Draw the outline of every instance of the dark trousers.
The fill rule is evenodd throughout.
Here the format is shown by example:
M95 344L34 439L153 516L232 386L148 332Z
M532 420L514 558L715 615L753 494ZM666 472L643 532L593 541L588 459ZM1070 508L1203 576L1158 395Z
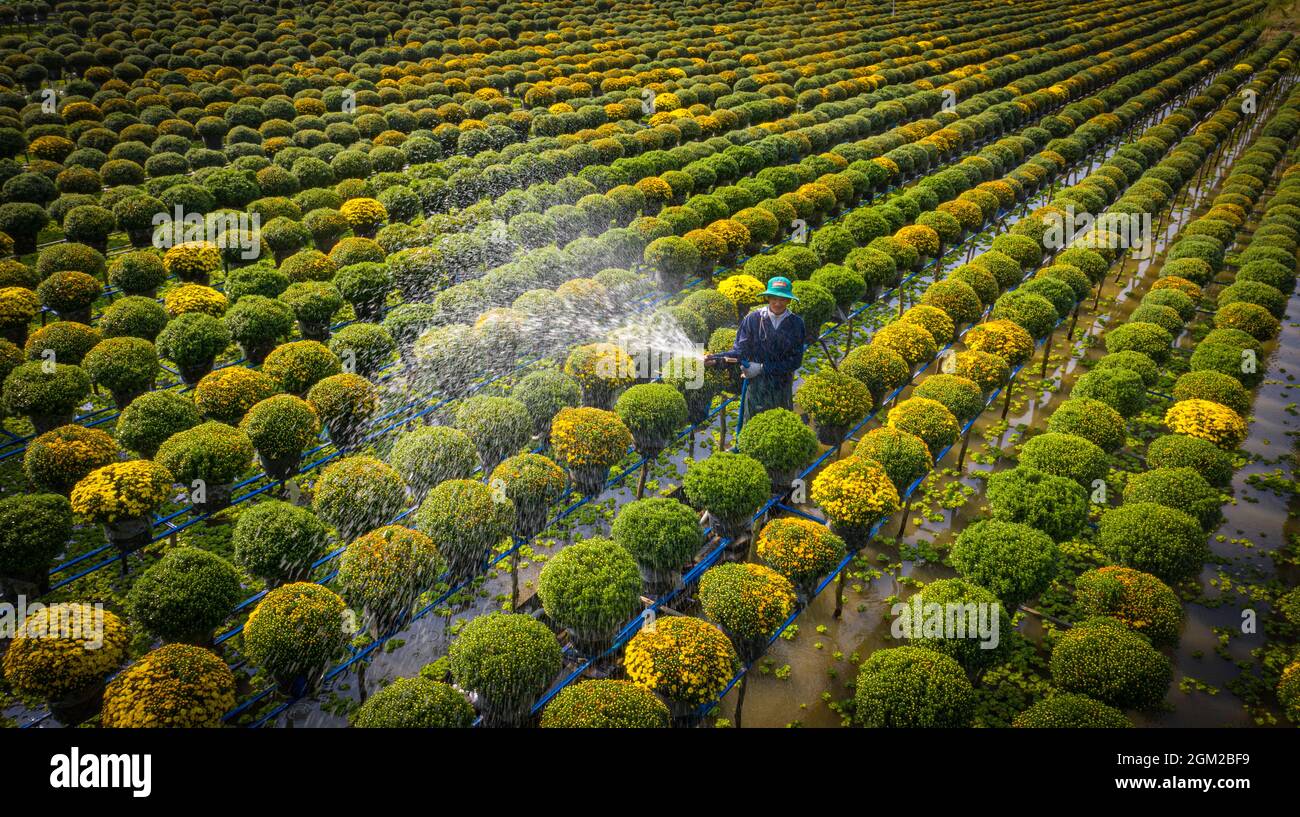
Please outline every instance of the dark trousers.
M792 389L793 377L789 375L773 376L763 374L758 377L748 381L744 406L744 417L746 421L764 411L775 408L793 409Z

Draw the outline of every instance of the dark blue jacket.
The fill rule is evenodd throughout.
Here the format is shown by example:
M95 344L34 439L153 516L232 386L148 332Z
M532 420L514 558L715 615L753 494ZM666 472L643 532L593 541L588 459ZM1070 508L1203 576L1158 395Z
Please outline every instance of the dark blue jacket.
M805 326L801 317L789 310L778 328L774 326L766 308L752 310L740 322L734 349L728 355L763 364L763 376L782 378L792 375L802 364L806 341Z

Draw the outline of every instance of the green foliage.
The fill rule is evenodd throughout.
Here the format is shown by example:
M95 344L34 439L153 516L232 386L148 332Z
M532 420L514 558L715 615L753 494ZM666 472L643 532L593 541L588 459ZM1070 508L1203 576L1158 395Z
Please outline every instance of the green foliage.
M1154 649L1148 639L1110 618L1094 618L1075 626L1061 635L1053 649L1050 664L1053 684L1063 691L1079 693L1119 708L1155 709L1163 701L1172 677L1172 667L1168 659Z
M918 647L903 646L875 651L860 667L855 688L855 720L858 725L870 728L951 728L968 726L973 715L974 693L959 663L947 655Z
M231 609L242 597L239 577L234 567L220 557L194 547L181 547L169 551L134 582L127 598L127 604L132 620L152 635L166 642L203 643L215 628L225 620Z

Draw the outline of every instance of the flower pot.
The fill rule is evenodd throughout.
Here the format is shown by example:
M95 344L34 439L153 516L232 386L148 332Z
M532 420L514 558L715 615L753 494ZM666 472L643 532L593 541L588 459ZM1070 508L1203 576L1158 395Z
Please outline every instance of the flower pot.
M570 476L577 491L587 497L594 497L602 492L609 477L610 465L597 465L595 466L573 466L569 468Z
M669 709L671 718L671 727L676 728L697 728L703 723L703 717L699 712L701 705L668 699L664 700Z
M726 627L721 627L722 631L726 634L731 641L742 663L748 664L757 660L767 648L768 640L763 638L749 638L738 634Z
M210 274L206 272L194 273L177 274L178 279L185 283L189 283L198 284L206 286L210 285Z
M647 594L654 597L662 596L676 589L682 585L682 572L680 568L661 568L639 563L638 567L642 578L644 588Z
M92 318L92 305L88 305L83 308L66 311L55 311L60 320L90 325Z
M702 389L687 389L686 396L688 424L695 426L704 422L707 418L712 406L713 398L712 394Z
M272 673L277 687L281 695L291 698L298 698L305 697L314 693L318 687L327 668L323 666L305 673Z
M608 411L612 409L614 401L614 388L602 382L590 385L583 385L582 389L583 395L583 405Z
M520 728L526 726L531 717L531 700L502 702L498 701L489 701L484 695L478 694L479 708L483 726L491 728Z
M830 531L843 539L850 552L857 552L865 545L870 537L871 525L848 524L831 520L829 527Z
M301 459L301 453L297 453L273 458L269 458L258 452L258 461L267 475L276 481L282 482L297 474Z
M663 292L668 293L675 293L683 289L687 280L687 276L685 273L673 272L666 272L662 270L656 270L654 278L657 288Z
M110 523L104 523L103 527L106 539L117 549L122 557L148 544L152 539L153 528L151 515L120 519ZM123 573L126 569L126 561L124 557L122 563Z
M14 242L14 252L15 256L21 256L35 253L37 249L37 236L33 233L21 232L11 236Z
M777 495L783 495L790 491L792 483L799 473L799 469L793 467L792 469L776 470L769 470L769 476L773 493Z
M363 443L368 432L368 424L360 421L354 417L349 416L344 418L331 418L325 419L324 424L330 441L341 451L348 451L355 448Z
M127 230L128 237L133 248L137 250L151 248L153 241L153 228L144 228L142 229L131 229Z
M25 323L6 324L0 327L0 336L12 343L20 349L24 348L29 332L29 324Z
M844 439L848 430L847 426L841 425L833 425L823 424L814 420L813 427L818 440L821 444L834 447L839 445Z
M17 573L8 575L0 575L0 599L7 599L16 601L19 596L25 596L31 598L43 595L48 592L49 584L49 575L48 570L38 570L28 574Z
M215 514L229 507L232 503L233 483L226 483L222 484L213 484L205 486L202 500L191 497L192 506L191 510L194 515Z
M63 412L65 413L53 414L27 415L35 429L37 435L41 434L72 423L75 415L73 411Z
M202 138L204 145L206 149L220 151L223 146L224 133L223 135L203 135Z
M251 344L239 343L240 348L245 358L251 363L255 365L259 365L263 363L268 355L277 347L276 341L272 340Z
M383 315L384 304L382 300L358 302L353 303L354 312L358 321L367 322L379 322Z
M192 387L196 385L205 376L213 370L214 364L214 360L208 360L208 361L196 364L186 365L177 365L178 374L183 384Z
M548 516L548 507L545 502L535 501L515 501L516 518L513 532L516 537L527 540L535 536L545 527Z
M744 538L744 549L748 550L748 538L752 531L752 519L748 516L738 519L729 519L718 516L711 512L707 512L708 523L716 534L723 538L731 539L733 543Z
M84 688L73 692L59 699L47 702L52 715L65 727L76 727L97 714L102 708L106 681L101 679Z
M302 339L312 340L324 343L329 339L331 332L330 324L328 320L320 322L305 322L299 319L297 322Z
M154 388L157 383L151 383L149 388L141 390L114 390L110 392L116 408L120 411L125 409L137 398Z
M585 658L594 659L609 649L618 629L575 627L565 627L572 645L577 652Z

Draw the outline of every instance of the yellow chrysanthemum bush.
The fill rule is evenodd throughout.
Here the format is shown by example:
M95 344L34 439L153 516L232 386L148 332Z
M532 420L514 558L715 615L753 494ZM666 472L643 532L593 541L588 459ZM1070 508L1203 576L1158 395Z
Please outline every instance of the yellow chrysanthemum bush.
M225 313L228 303L226 296L213 288L199 284L184 284L168 291L164 296L164 305L169 316L173 318L186 313L195 312L203 313L219 318Z
M686 616L661 617L638 632L627 644L624 664L628 677L633 681L665 698L679 713L709 703L722 694L737 669L737 655L729 639L716 627L700 619Z
M204 241L180 243L168 249L163 256L163 266L168 275L174 275L182 281L200 283L206 283L210 275L221 268L221 252L215 244Z
M769 567L787 579L807 596L818 580L835 568L849 551L845 540L825 526L811 520L794 517L783 517L768 522L758 534L756 549L758 558Z
M1008 320L991 320L972 327L964 337L965 345L972 350L994 354L1006 360L1009 365L1013 367L1027 362L1033 354L1034 346L1033 338L1024 328Z
M388 219L389 215L384 205L375 199L362 197L348 200L339 208L341 213L354 233L359 237L372 238L376 232Z
M444 561L433 541L425 534L400 525L388 525L362 535L347 546L339 562L339 580L344 598L355 608L360 610L372 635L379 637L400 623L420 594L432 585L443 569Z
M1226 450L1233 450L1243 442L1248 432L1247 423L1233 410L1216 402L1200 399L1188 399L1176 403L1166 411L1164 421L1171 431L1207 440Z
M601 409L612 408L614 395L618 390L634 383L636 379L636 362L619 346L607 342L576 346L570 353L564 364L564 372L575 379L583 390L583 401L586 405Z
M789 580L776 570L754 563L726 563L711 568L700 577L699 597L705 614L722 628L732 639L739 652L748 660L760 652L795 608L797 597Z
M72 491L71 500L74 513L89 521L107 523L144 516L151 513L170 496L174 480L173 475L165 467L150 460L132 460L107 465L93 471L75 485Z
M273 589L262 599L249 616L243 632L244 654L250 662L274 677L283 692L303 694L312 691L331 663L342 654L352 634L344 600L330 589L310 582L296 582Z
M3 664L5 681L18 693L54 702L67 702L82 720L91 713L70 704L85 702L76 699L91 697L107 675L117 668L125 656L129 637L127 627L117 616L101 607L78 603L64 603L47 606L33 613L22 623L4 655ZM76 725L77 716L64 721L65 725ZM61 707L55 706L55 715L63 720Z
M717 288L719 292L730 300L736 306L738 314L746 313L754 306L762 302L761 294L766 288L765 283L751 275L740 274L727 277L720 282Z
M923 397L912 397L895 405L888 414L887 426L918 436L925 442L932 456L936 457L957 439L961 432L961 425L951 410L938 401Z
M921 258L932 258L938 255L941 244L940 236L933 228L923 225L915 224L900 228L895 234L895 238L912 247Z
M569 468L577 489L585 495L593 496L602 490L610 468L626 455L633 442L631 433L614 412L588 407L561 409L551 422L551 445L556 457Z
M850 541L855 548L861 546L871 526L897 511L901 504L899 493L884 466L873 460L862 457L848 457L834 463L822 470L813 481L810 498L823 512L836 532Z
M235 706L235 677L223 660L207 649L185 644L168 644L147 654L110 683L106 691L101 724L107 728L216 728L221 726L223 715Z
M933 334L922 324L911 321L896 320L878 330L872 342L894 351L907 362L911 368L932 360L938 352L938 344Z

